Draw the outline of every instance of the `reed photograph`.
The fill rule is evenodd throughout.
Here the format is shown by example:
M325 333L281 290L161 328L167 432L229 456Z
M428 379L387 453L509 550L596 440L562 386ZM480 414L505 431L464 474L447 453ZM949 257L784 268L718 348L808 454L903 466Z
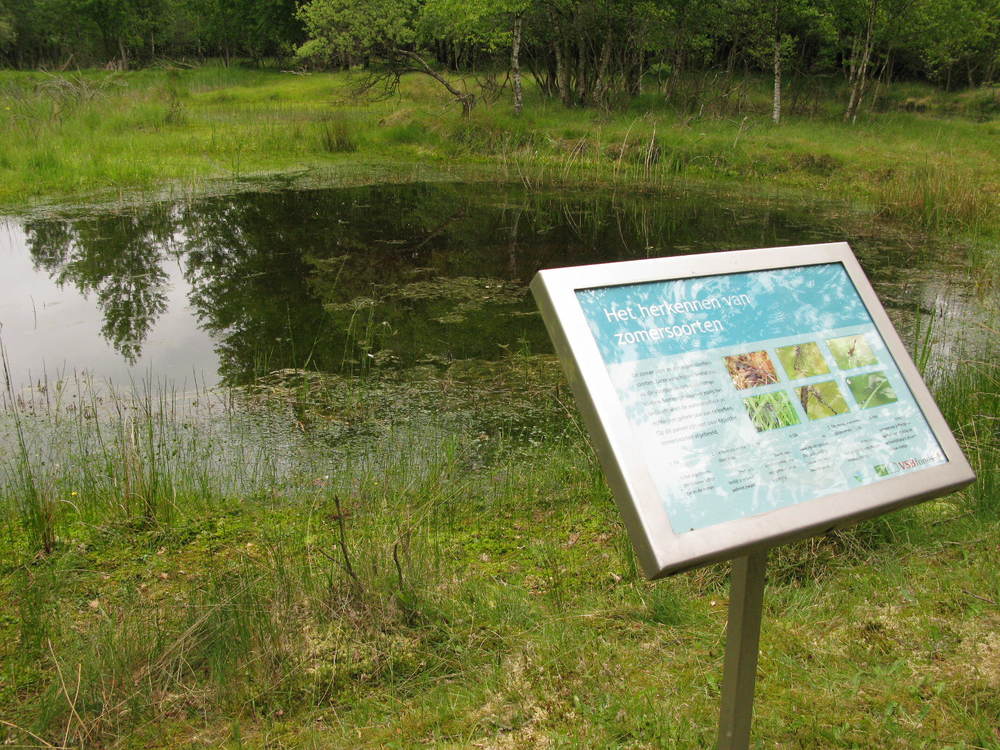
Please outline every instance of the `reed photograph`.
M770 393L751 397L744 399L744 406L751 421L758 432L763 432L799 424L800 420L786 391L775 391Z

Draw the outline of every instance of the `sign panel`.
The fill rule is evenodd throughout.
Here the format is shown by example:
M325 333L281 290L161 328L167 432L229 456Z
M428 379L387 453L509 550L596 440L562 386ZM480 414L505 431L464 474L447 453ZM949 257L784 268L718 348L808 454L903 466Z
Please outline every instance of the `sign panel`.
M656 576L812 533L954 489L974 477L848 247L842 244L712 254L541 271L531 285L570 378L647 575Z

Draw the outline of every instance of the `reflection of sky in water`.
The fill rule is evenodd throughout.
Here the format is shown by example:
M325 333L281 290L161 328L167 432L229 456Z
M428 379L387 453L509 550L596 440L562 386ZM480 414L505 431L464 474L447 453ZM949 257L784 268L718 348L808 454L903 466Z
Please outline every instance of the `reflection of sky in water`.
M330 370L343 361L344 345L319 324L310 324L301 301L311 282L285 283L301 259L350 253L367 285L367 267L376 268L375 283L396 284L393 269L422 274L431 266L448 275L500 277L527 281L537 268L720 249L843 239L843 230L806 207L741 208L738 222L727 221L732 207L709 195L643 199L585 192L526 196L518 187L484 188L480 185L386 186L358 189L246 194L168 206L150 205L52 220L25 220L32 246L27 248L20 219L0 220L0 318L15 374L85 370L120 383L149 371L175 380L197 372L214 381L220 358L212 350L214 337L228 378L238 381L256 371L261 353L269 367L299 366L294 353L309 350L323 337L313 364ZM969 307L976 304L964 259L944 246L922 243L916 255L912 244L883 238L852 242L904 338L913 333L912 316L918 299L935 320L934 352L950 356L959 336L983 332L969 328ZM56 244L68 238L83 244L73 259L82 277L108 266L106 279L122 279L114 320L144 316L127 292L141 276L132 269L118 276L119 256L106 250L119 242L139 257L164 256L151 292L161 293L166 306L150 326L122 326L137 335L117 339L143 346L140 360L131 368L101 332L110 319L108 308L93 294L79 294L71 282L60 287L51 280L58 275ZM200 319L191 314L191 289L172 261L193 241L195 248L217 247L223 259L201 278ZM525 318L517 325L502 328L511 338L499 340L497 325L476 340L497 339L496 348L521 344L523 330L531 334L533 351L543 351L548 341L540 320ZM407 362L469 346L418 335L397 337L394 352L406 352ZM700 297L725 286L719 278L690 280L690 291ZM425 249L418 255L400 254L402 239ZM289 308L300 311L294 325L275 312ZM249 328L227 329L234 311ZM221 324L211 337L200 328L208 320ZM43 261L32 271L28 251ZM318 310L321 300L310 296L308 302ZM435 229L430 243L423 224ZM971 354L956 349L956 361ZM780 309L774 319L791 317Z
M102 334L103 314L92 294L84 294L71 284L60 284L34 267L26 246L25 234L21 228L8 224L0 229L0 259L3 269L0 280L0 331L15 381L35 381L88 373L99 379L110 379L119 383L137 382L151 374L180 383L197 381L214 384L217 379L218 359L210 336L200 328L188 303L190 288L178 263L164 263L166 308L153 324L139 359L130 366Z

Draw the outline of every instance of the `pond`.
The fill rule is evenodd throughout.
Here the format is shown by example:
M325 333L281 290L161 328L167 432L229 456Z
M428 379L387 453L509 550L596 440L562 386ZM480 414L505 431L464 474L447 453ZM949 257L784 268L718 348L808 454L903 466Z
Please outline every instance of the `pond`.
M266 373L295 368L352 376L467 360L494 361L513 352L546 353L552 350L526 285L539 268L741 248L849 240L905 340L914 330L914 314L935 322L935 362L946 362L956 339L948 330L961 327L974 303L962 254L953 248L901 236L875 237L856 230L857 221L833 209L760 200L748 202L694 190L648 196L602 190L527 190L523 186L476 183L420 183L353 188L261 191L111 210L89 210L29 219L8 218L0 228L0 331L13 378L21 385L76 374L120 384L151 377L177 383L243 385Z

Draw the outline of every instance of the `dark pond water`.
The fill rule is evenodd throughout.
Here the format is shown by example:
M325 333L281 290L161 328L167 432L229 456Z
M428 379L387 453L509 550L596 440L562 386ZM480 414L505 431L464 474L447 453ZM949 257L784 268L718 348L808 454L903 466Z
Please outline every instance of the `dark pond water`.
M511 350L546 353L551 348L526 286L538 268L730 249L849 240L905 338L917 309L934 316L939 333L964 317L971 304L967 272L953 250L913 241L857 236L842 217L810 207L737 202L703 193L646 196L596 191L527 191L520 187L477 184L407 184L357 188L245 193L186 202L29 220L7 219L0 228L0 321L4 346L15 377L37 379L75 373L119 383L146 377L211 384L243 384L263 373L289 367L351 373L462 359L497 359ZM946 359L952 336L938 335L938 359Z

